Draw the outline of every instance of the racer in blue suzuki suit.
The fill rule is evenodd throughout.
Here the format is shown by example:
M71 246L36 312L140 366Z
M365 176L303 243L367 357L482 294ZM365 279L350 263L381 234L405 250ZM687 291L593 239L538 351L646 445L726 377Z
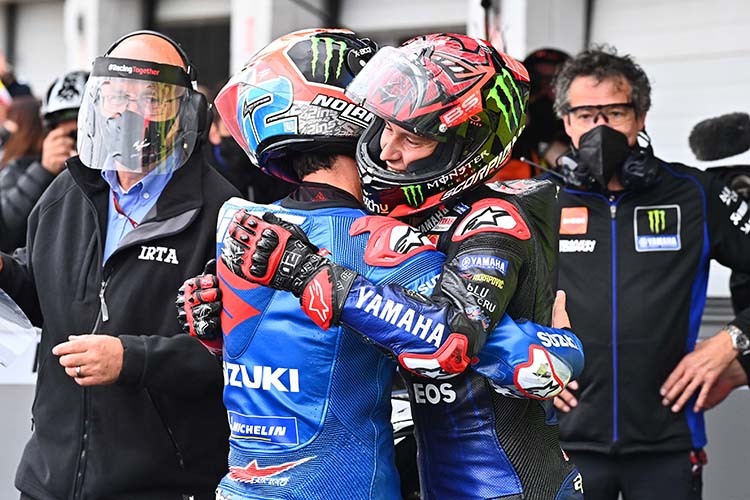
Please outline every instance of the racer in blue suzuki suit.
M223 207L218 234L225 256L218 266L225 312L222 316L226 384L225 397L232 430L229 474L218 490L228 498L392 498L399 479L393 469L387 399L393 365L373 347L341 327L322 330L340 323L332 286L361 276L374 283L404 283L401 294L419 301L411 304L376 296L384 289L361 290L358 308L409 333L395 332L392 339L358 327L367 340L393 354L412 370L438 369L432 375L442 378L466 370L466 360L455 352L466 344L466 336L448 334L441 324L412 289L429 296L438 281L444 259L429 239L396 219L366 217L355 199L338 189L310 182L300 159L319 156L321 149L345 155L344 137L331 133L358 120L361 126L374 119L371 114L331 90L329 68L340 64L353 73L360 68L365 49L337 30L285 36L254 59L217 97L217 106L237 141L261 167L274 174L302 182L299 190L273 208L234 201ZM478 439L493 421L492 406L464 415L463 429L440 422L444 434L465 433L444 461L457 471L474 463L471 482L446 486L446 480L427 476L423 465L423 496L476 498L525 493L530 498L548 498L551 491L568 490L573 494L574 469L564 458L544 421L544 409L528 399L508 399L539 408L543 436L522 436L551 454L535 455L547 460L529 481L512 461L512 454ZM473 374L466 381L486 386L483 391L542 399L555 395L582 366L581 345L571 333L521 321L520 327L501 314L491 320L496 329L480 354L476 368L492 380ZM278 233L269 225L268 239L286 251L269 256L279 272L266 274L274 286L300 295L309 320L300 314L291 295L253 286L238 277L252 273L244 248L255 229L271 221L286 228ZM188 325L205 340L215 328L216 294L213 279L205 276L185 282L182 311ZM413 403L441 404L472 396L450 382L415 377L411 386ZM453 324L468 324L485 313L469 308L453 315ZM337 264L309 251L313 246L299 229L288 222L297 223ZM471 265L499 265L500 259L475 253ZM492 276L477 279L476 297L486 297L483 286ZM301 262L317 275L311 279L295 265ZM281 128L293 117L297 133ZM323 59L326 67L315 82L316 67ZM296 60L303 44L311 57ZM514 423L522 432L530 428L524 421ZM302 118L318 117L313 128ZM439 454L420 440L420 449ZM272 115L279 128L268 127ZM349 136L350 148L359 132ZM272 211L261 219L250 217ZM488 329L490 319L480 319ZM428 461L441 462L437 454ZM529 411L515 416L525 419Z

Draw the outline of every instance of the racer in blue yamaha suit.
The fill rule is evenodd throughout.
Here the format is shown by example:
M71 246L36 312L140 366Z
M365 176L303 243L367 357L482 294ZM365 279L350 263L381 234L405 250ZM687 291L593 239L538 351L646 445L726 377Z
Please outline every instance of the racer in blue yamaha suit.
M364 105L391 120L374 119L358 146L358 161L363 177L367 208L404 217L438 207L422 224L432 240L413 230L393 231L385 218L371 218L353 225L349 233L352 237L370 232L364 262L377 265L402 253L409 257L433 240L448 258L430 298L396 285L381 286L323 256L298 228L269 214L261 218L240 210L229 223L221 260L235 274L250 281L291 292L300 298L304 312L320 326L347 325L398 358L407 375L420 449L420 470L423 498L582 498L581 477L559 448L552 406L532 400L553 396L568 379L560 359L582 359L579 341L566 332L545 332L533 327L530 336L491 334L485 346L486 333L498 325L505 326L504 313L549 323L552 302L551 277L555 259L554 188L548 183L528 182L474 189L469 197L455 197L495 173L504 163L522 126L528 80L524 69L481 42L461 35L433 35L392 50L370 71L381 50L362 72L379 81L367 87L383 99L379 102L369 93ZM395 122L430 138L449 131L452 139L440 141L426 164L409 164L411 185L381 166L366 165L366 159L381 152L376 150L378 139ZM468 83L468 89L456 95L441 93L458 82ZM397 92L431 101L406 104ZM415 77L421 81L404 91Z

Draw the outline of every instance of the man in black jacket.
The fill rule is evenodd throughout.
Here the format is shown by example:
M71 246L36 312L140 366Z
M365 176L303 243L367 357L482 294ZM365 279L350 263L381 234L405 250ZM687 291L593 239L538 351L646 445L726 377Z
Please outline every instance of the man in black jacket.
M209 499L226 469L228 427L221 400L222 368L197 340L181 333L173 311L174 290L188 277L197 274L214 253L215 221L222 202L238 193L203 161L199 150L207 116L205 97L192 90L195 76L186 55L173 41L154 32L136 32L116 42L106 55L95 61L79 117L79 152L45 192L29 218L27 247L0 258L0 286L11 295L36 324L43 324L37 391L33 408L34 432L24 451L14 484L26 499Z
M700 499L706 439L701 410L712 381L695 377L686 383L681 371L669 372L691 360L693 348L714 357L705 361L714 365L718 375L739 353L731 342L749 332L750 324L740 316L713 337L695 347L705 299L709 261L713 258L730 268L750 269L750 223L745 202L713 175L679 164L669 164L655 157L643 128L650 103L650 85L644 71L630 58L605 47L585 51L566 63L556 79L556 109L574 146L559 165L565 181L559 197L561 209L559 287L567 291L570 319L585 347L587 364L580 378L556 398L563 446L572 456L584 476L587 498L616 499L620 491L625 499ZM684 387L687 396L703 383L697 403L685 409L667 406Z

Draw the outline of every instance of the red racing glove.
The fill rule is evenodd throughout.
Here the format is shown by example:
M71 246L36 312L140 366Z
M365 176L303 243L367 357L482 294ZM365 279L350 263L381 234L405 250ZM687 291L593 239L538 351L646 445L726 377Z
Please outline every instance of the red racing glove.
M179 322L183 331L198 339L211 353L220 358L222 354L223 340L220 319L220 314L222 309L221 296L216 270L216 260L212 259L206 265L202 275L186 280L179 289L176 301Z
M319 249L310 242L300 227L282 220L272 213L264 212L262 220L245 209L237 211L229 225L222 252L221 259L233 273L251 282L290 292L300 299L303 310L323 330L338 324L344 302L357 273L336 264L319 254Z

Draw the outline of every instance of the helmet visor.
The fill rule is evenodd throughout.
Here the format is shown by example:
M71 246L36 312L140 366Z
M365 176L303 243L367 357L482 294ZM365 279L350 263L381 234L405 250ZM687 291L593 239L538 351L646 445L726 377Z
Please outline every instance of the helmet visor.
M471 109L462 110L455 105L463 99L459 89L449 88L442 82L447 78L445 70L428 57L423 56L420 51L410 51L403 48L384 47L374 56L347 87L346 94L349 98L363 106L385 120L393 122L410 131L430 138L441 139L450 126L454 125L449 118L452 110L457 109L465 116L477 110Z
M104 170L118 170L145 173L158 169L172 171L185 163L192 153L198 137L198 110L194 109L196 100L185 71L178 67L148 62L111 58L98 58L94 65L94 70L86 85L78 121L78 149L82 162L90 168Z

